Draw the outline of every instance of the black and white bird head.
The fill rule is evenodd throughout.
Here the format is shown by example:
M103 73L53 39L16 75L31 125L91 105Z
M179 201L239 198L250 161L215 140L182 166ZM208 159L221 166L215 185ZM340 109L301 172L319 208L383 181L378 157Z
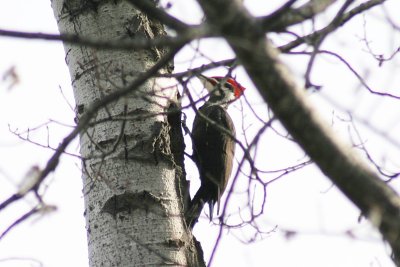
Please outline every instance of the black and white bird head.
M239 98L243 93L246 88L241 85L234 79L229 77L215 76L209 77L199 74L197 76L209 93L211 98L207 101L209 102L227 105Z

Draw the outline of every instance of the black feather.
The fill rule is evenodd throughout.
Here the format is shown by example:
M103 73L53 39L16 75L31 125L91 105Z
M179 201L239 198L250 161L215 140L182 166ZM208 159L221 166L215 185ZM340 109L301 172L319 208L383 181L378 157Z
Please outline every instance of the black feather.
M192 133L193 153L193 159L198 168L201 182L201 186L189 206L187 217L188 224L192 229L196 222L205 203L209 204L210 212L210 219L212 219L214 205L218 202L217 213L219 212L220 199L225 189L231 174L234 154L235 150L235 143L233 138L235 135L235 130L233 122L225 108L219 105L213 105L208 102L199 109L199 114L196 115L193 125Z

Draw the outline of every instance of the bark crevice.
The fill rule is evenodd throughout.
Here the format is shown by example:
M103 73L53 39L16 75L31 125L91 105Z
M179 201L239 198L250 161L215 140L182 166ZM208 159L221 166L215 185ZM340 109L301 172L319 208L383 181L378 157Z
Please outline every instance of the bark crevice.
M105 202L101 210L102 213L107 213L111 215L116 218L117 214L124 212L132 213L138 210L143 210L147 213L151 212L162 216L166 216L166 210L163 206L160 198L154 195L147 191L142 191L135 193L131 192L127 192L118 195L114 195Z

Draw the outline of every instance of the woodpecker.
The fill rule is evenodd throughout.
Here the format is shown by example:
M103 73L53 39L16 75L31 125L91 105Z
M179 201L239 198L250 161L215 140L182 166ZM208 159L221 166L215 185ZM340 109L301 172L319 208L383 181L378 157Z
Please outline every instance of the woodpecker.
M228 77L207 77L199 74L198 77L209 93L209 98L202 107L200 107L195 117L192 130L192 140L193 152L192 157L199 171L201 185L189 206L186 218L189 227L193 228L206 202L209 206L209 210L210 220L212 220L214 206L217 202L217 214L219 210L220 199L226 187L231 174L235 149L235 128L231 118L227 112L228 105L242 95L245 88L232 78Z

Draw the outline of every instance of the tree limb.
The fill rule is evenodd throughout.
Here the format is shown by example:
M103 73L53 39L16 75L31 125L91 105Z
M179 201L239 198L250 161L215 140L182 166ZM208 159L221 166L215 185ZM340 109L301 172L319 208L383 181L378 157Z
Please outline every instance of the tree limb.
M181 32L185 31L189 29L189 25L186 24L176 18L172 16L171 16L163 10L157 7L154 1L144 0L129 0L130 3L150 17L158 21L179 32Z
M357 15L382 3L387 0L371 0L358 6L345 13L335 17L331 23L327 26L306 36L300 37L293 41L279 48L282 52L287 52L300 45L320 38L320 36L325 36L330 33L344 25L344 24Z
M156 46L157 47L162 47L181 46L195 39L209 36L205 30L205 29L199 27L197 28L188 30L178 36L174 37L169 36L157 37L153 39L138 38L125 40L117 39L119 40L102 40L80 36L73 34L58 34L44 33L24 32L0 29L0 36L30 39L35 39L51 41L62 41L69 44L98 48L99 49L110 49L114 50L119 49L124 50L141 49L145 49Z
M170 48L169 52L147 71L140 75L127 87L113 93L105 96L91 104L83 115L79 119L77 126L64 138L57 148L52 156L48 161L45 167L41 172L36 183L31 190L36 191L45 178L52 172L55 170L58 165L60 157L62 156L65 150L78 134L83 131L88 127L91 120L97 113L100 109L120 98L135 90L150 78L156 75L158 71L168 63L181 48L181 46ZM24 194L14 194L0 204L0 211L12 203L22 198L27 192Z
M273 13L267 16L259 18L259 22L264 30L268 31L279 32L285 31L287 27L297 24L309 19L313 18L320 13L321 13L334 3L337 1L335 0L311 0L298 8L293 9L289 7L296 1L290 1Z
M261 28L250 14L236 1L222 0L218 1L206 0L199 0L210 24L222 34L233 49L262 96L274 113L297 142L319 167L323 173L329 177L341 191L345 194L378 229L391 246L396 264L400 264L400 199L397 193L385 183L348 147L340 142L320 119L316 110L312 109L302 89L298 87L285 65L278 60L279 53L265 37Z

